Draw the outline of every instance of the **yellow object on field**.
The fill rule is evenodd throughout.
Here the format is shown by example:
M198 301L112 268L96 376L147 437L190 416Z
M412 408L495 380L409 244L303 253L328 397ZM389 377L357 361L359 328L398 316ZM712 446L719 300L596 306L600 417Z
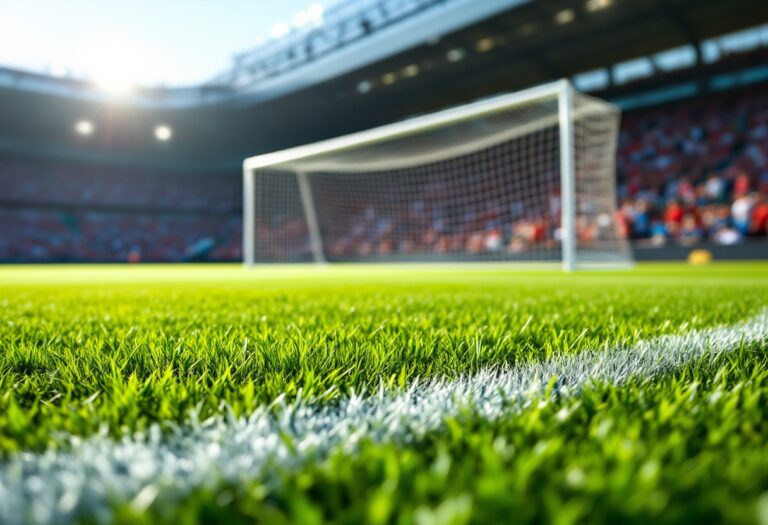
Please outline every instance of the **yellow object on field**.
M703 249L697 249L692 251L691 251L688 257L688 263L694 265L702 265L709 264L713 259L713 255L709 250Z

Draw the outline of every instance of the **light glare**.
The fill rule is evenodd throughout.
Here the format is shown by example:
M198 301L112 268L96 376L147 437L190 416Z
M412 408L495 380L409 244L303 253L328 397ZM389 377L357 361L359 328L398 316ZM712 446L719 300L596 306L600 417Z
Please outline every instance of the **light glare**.
M309 21L309 14L303 11L299 11L294 17L293 22L295 28L301 28L305 26Z
M451 50L447 54L447 59L451 62L456 62L462 60L466 54L464 50L460 48L456 48Z
M96 36L89 52L83 59L87 64L86 68L94 83L102 90L112 95L124 95L130 91L153 71L159 71L160 67L151 53L145 50L130 38L120 33L104 33Z
M358 83L357 88L358 93L364 94L370 92L372 88L372 83L369 81L362 81Z
M566 9L557 13L555 17L555 21L559 24L563 25L572 22L575 18L575 11L572 9Z
M395 83L397 79L397 78L395 74L390 72L382 76L382 83L385 85L391 85Z
M288 34L290 30L290 26L286 23L282 22L273 25L270 33L273 38L281 38Z
M407 78L411 78L414 77L419 74L420 70L419 66L416 64L412 64L407 66L403 69L403 76Z
M75 123L75 130L77 134L84 136L89 136L93 134L95 130L95 127L91 121L87 120L81 120Z
M306 12L310 21L311 21L313 25L318 26L323 24L324 14L324 6L319 3L314 3L308 7Z
M133 85L129 79L118 74L113 76L109 75L100 75L96 80L96 84L103 90L114 95L122 95L127 93L132 90Z
M591 12L601 10L610 7L612 3L612 0L587 0L586 5L586 9Z
M476 48L478 52L482 53L487 52L493 49L495 45L494 39L490 37L486 37L481 39L476 42Z
M172 128L166 125L160 125L155 128L155 136L157 140L162 141L169 141L173 134Z

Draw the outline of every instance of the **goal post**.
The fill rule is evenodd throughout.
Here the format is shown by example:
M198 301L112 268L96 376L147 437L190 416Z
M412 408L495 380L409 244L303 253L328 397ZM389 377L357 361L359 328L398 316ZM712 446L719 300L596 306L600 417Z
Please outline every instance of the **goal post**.
M558 91L558 120L560 167L560 195L561 240L562 263L564 271L574 271L576 266L575 251L576 238L575 233L575 161L572 90L569 82L565 81L560 83Z
M626 266L632 263L631 250L616 218L615 160L620 112L616 106L574 90L567 80L560 81L346 136L245 159L243 166L243 260L246 265L288 262L481 261L518 261L532 263L558 263L567 271L593 266Z

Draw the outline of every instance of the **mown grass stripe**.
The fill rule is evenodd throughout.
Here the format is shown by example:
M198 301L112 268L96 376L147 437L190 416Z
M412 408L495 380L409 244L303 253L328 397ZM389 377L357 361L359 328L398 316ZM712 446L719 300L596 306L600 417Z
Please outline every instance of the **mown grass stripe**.
M546 362L511 368L496 368L460 378L416 382L403 391L393 393L382 389L373 395L351 394L332 406L317 404L311 400L277 401L254 412L248 419L225 414L199 422L193 415L187 424L177 427L169 434L162 434L157 424L148 433L134 435L115 441L103 435L84 439L73 438L67 450L52 449L42 454L18 454L0 466L0 523L67 523L83 515L99 521L108 521L113 504L130 502L141 509L160 499L172 500L183 497L195 489L268 477L271 464L286 468L299 467L307 461L320 459L340 448L353 451L362 440L410 442L440 428L446 419L457 416L468 407L489 420L501 418L541 396L575 395L591 382L622 384L633 378L646 381L705 356L714 359L743 345L768 341L768 309L749 320L735 325L666 336L640 342L628 348L602 351L587 351L574 356L559 355Z

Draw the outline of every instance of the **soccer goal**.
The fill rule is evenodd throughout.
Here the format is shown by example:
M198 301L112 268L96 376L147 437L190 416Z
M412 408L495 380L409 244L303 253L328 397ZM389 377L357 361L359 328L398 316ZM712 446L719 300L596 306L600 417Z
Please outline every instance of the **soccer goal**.
M631 252L616 216L615 159L620 112L616 106L578 92L565 80L338 138L250 158L244 161L243 257L245 264L290 262L489 261L559 262L566 271L593 265L623 266L631 263Z

